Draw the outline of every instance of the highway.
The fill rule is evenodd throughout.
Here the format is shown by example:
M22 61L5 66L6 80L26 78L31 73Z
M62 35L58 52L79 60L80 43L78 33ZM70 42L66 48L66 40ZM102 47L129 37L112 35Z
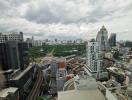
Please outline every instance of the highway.
M38 67L38 74L37 74L37 77L34 85L29 95L28 95L28 97L26 98L26 100L36 100L37 96L39 96L39 94L41 90L41 86L43 82L43 71L49 68L47 68L45 69L45 68L43 69L43 67L42 66L40 66L40 68ZM53 57L53 54L52 54L54 50L54 48L51 53L48 54L47 55L46 57L44 57L41 59L41 62L40 61L38 65L43 65L43 66L49 65ZM42 70L43 69L43 70Z
M36 100L36 99L39 94L41 89L40 90L43 80L43 74L41 69L38 69L38 72L36 81L31 91L26 99L27 100Z

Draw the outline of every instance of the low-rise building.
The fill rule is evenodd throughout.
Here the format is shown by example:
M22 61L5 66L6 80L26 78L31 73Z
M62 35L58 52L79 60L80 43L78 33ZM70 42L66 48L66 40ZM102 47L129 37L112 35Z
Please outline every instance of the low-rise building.
M120 68L112 67L111 67L107 68L107 69L109 73L109 76L114 79L114 80L118 82L122 85L123 85L123 83L125 80L125 71Z
M125 86L127 85L123 86L122 86L117 82L113 80L109 80L108 82L98 83L99 85L100 90L101 88L101 92L102 90L105 95L107 99L108 100L132 100L132 86Z
M6 88L2 90L0 90L0 100L19 100L19 93L18 88L12 87L8 87L10 88Z
M113 66L115 62L115 60L114 59L106 58L104 57L102 61L102 68L105 69Z
M112 59L113 57L113 53L109 52L106 52L105 54L105 58L109 58Z

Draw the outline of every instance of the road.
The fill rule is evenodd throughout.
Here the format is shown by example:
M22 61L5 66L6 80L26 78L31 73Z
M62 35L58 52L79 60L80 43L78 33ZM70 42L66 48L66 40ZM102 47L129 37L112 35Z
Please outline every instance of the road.
M54 47L51 52L46 55L46 57L43 57L41 60L40 64L46 64L50 63L53 57Z

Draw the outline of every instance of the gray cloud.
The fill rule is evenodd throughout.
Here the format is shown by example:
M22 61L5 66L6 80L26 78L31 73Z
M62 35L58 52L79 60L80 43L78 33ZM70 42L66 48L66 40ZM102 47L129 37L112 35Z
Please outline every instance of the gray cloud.
M78 0L0 0L0 14L1 12L0 21L0 31L22 31L26 33L24 34L29 36L29 35L33 34L38 37L43 37L41 36L48 37L52 37L56 36L61 37L62 35L66 37L70 35L73 37L89 38L94 37L96 36L97 32L102 25L106 25L108 29L109 33L114 32L122 32L126 30L126 34L121 35L120 34L119 39L125 39L122 37L127 36L125 37L129 39L128 34L131 35L132 29L131 30L132 14L132 1L130 0Z
M30 4L30 5L27 10L25 14L25 19L26 17L29 21L33 21L37 23L56 23L60 22L65 24L74 23L78 23L85 22L89 23L93 22L97 22L103 18L108 16L113 17L115 12L121 12L121 11L123 12L119 15L123 17L126 13L126 11L128 12L132 7L132 2L131 2L128 4L120 6L123 2L119 2L119 0L111 0L111 3L110 0L103 0L97 1L89 0L89 3L88 0L62 0L61 5L60 2L59 4L60 0L56 1L48 0L42 1L44 0L40 0L40 2L36 2L36 4Z

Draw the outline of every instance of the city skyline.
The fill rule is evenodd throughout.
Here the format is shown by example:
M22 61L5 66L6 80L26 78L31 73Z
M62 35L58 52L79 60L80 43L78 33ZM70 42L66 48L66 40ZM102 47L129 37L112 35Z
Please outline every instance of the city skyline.
M5 0L0 0L0 11L2 14L0 17L0 32L14 32L20 31L24 32L25 37L29 37L33 35L39 39L48 38L60 37L61 38L75 38L90 39L96 36L99 29L104 25L108 31L108 33L109 37L111 33L117 33L117 40L131 40L131 31L132 33L131 25L132 9L131 11L132 5L132 1L128 0L101 0L94 2L96 1L90 0L75 0L77 1L71 0L55 0L57 1L49 0L17 0L11 0L3 1Z
M0 70L0 100L132 100L132 42L131 35L132 30L131 26L132 18L132 0L0 0Z

